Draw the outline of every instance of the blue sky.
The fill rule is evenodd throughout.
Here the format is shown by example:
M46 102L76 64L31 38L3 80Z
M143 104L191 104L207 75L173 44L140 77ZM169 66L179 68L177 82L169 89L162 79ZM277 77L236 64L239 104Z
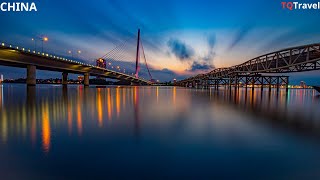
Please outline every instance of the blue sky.
M241 1L169 0L155 1L143 0L109 0L104 1L94 0L90 1L80 0L75 1L51 0L36 1L38 12L0 12L1 20L0 40L21 46L34 47L31 38L42 35L48 36L49 40L45 45L45 50L57 54L68 56L67 50L81 49L83 53L77 57L92 64L94 59L102 56L126 39L134 39L137 29L141 28L143 42L147 58L155 78L165 81L175 78L180 79L195 74L207 71L215 67L224 67L238 64L262 54L291 46L320 42L320 10L299 10L291 11L281 8L281 1L272 1L268 0L254 1L245 0ZM312 72L294 76L291 80L295 82L302 80L312 83L320 83L317 79L319 72ZM25 77L25 70L5 67L0 67L0 71L7 77ZM60 76L60 73L40 72L38 77ZM298 1L302 2L317 2L315 1Z

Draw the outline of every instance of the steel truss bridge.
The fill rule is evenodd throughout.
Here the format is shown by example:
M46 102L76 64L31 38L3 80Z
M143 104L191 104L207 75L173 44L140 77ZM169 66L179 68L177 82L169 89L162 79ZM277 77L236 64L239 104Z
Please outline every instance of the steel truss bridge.
M289 80L289 76L278 76L274 74L281 74L295 72L300 72L316 70L320 70L320 43L312 44L301 46L293 47L262 55L245 62L241 64L226 68L218 68L206 74L200 74L177 82L176 85L188 87L200 87L207 88L211 86L217 88L221 85L232 86L238 87L243 86L247 87L249 84L253 89L255 85L259 85L262 88L266 86L270 88L284 86L288 89Z
M152 85L151 81L152 77L147 64L146 58L140 37L140 28L138 31L137 44L133 43L134 52L127 52L128 48L124 48L126 43L124 42L113 49L105 55L97 59L95 64L86 63L61 56L52 54L29 49L19 46L14 46L10 44L2 42L0 45L0 65L23 68L27 68L26 83L29 85L36 85L36 69L62 72L62 84L66 85L68 82L68 73L80 74L84 74L84 80L83 82L85 86L89 86L89 77L94 76L115 79L124 82L128 82L132 85ZM140 68L141 64L139 59L143 58L149 75L149 80L139 76ZM126 56L122 55L126 52ZM101 66L101 62L103 62Z

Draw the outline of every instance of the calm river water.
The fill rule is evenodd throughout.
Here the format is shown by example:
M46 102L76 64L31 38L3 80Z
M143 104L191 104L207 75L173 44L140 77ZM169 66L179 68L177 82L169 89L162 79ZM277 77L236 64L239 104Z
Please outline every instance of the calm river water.
M114 87L102 88L75 86L66 87L50 85L39 85L29 88L24 85L12 84L0 85L0 179L139 179L242 179L246 178L259 179L287 179L320 178L320 96L314 90L292 89L287 93L283 89L277 94L275 90L256 91L241 89L237 92L222 89L218 91L210 90L189 89L177 87Z

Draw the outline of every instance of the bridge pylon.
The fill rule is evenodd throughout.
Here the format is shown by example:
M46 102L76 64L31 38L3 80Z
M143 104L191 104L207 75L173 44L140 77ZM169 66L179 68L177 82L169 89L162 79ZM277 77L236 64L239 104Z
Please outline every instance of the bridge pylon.
M138 29L137 43L136 58L136 64L135 73L135 77L138 78L138 74L140 69L139 63L140 57L140 29Z

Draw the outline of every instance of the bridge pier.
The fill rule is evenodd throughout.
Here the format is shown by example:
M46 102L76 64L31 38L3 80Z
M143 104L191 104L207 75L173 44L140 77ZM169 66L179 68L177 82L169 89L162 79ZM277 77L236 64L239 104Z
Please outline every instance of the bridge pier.
M234 82L235 80L235 87L234 85L235 93L237 91L238 83L239 83L238 76L236 76Z
M261 83L261 92L263 92L264 86L264 80L262 79L260 83ZM262 93L261 94L262 96Z
M27 77L26 82L28 86L35 86L36 84L36 66L32 65L28 65L27 68Z
M271 78L269 76L268 82L269 92L271 92L272 86Z
M89 78L90 74L88 73L84 73L84 86L89 86Z
M253 92L255 87L256 81L255 76L253 76L251 80L253 81L251 81L252 83L252 88L251 86Z
M62 85L67 85L68 83L68 73L67 72L63 72L62 75Z

